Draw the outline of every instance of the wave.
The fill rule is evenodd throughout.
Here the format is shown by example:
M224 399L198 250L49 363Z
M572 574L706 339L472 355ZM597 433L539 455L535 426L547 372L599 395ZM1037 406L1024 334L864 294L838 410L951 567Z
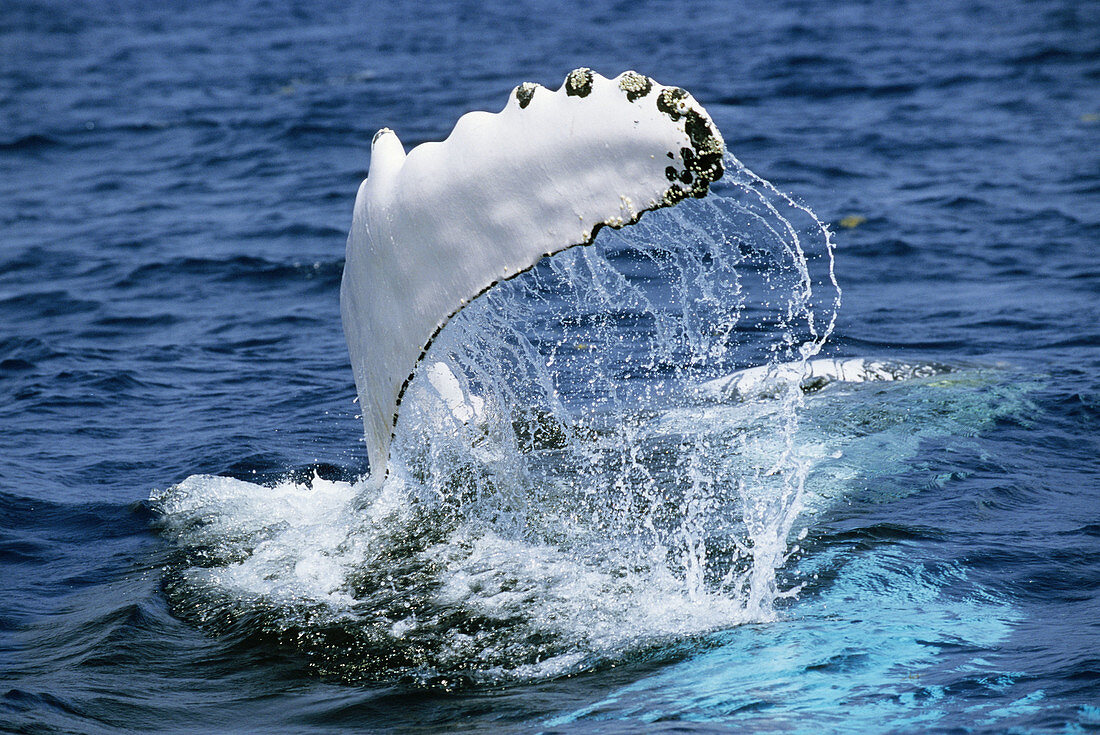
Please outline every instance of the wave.
M31 151L34 152L57 147L64 145L61 141L56 138L44 134L32 133L13 139L4 141L0 140L0 151L17 152Z
M0 300L0 307L6 311L26 318L47 317L53 317L93 311L100 307L100 302L79 298L64 289L20 294L6 298Z
M135 268L114 284L117 288L130 288L162 283L166 280L185 275L199 275L211 277L225 283L244 282L267 284L284 280L317 279L330 283L339 280L342 264L338 261L319 261L311 263L293 262L279 262L255 256L239 255L227 258L184 257L156 263L148 263ZM295 228L295 234L302 234Z

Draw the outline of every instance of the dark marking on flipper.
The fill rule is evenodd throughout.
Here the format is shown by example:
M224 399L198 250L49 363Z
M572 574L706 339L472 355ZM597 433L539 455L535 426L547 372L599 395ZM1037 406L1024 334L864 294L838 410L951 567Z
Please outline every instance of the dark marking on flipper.
M521 109L526 108L530 103L536 90L540 85L530 82L525 82L515 88L515 94Z
M656 100L657 108L675 122L684 119L684 131L693 147L684 147L679 150L686 169L678 178L681 183L689 185L689 190L674 186L665 192L665 201L669 207L689 195L699 198L706 196L710 184L720 178L724 173L722 160L724 148L711 123L701 111L685 105L684 101L688 96L687 91L677 87L670 87L661 91ZM669 158L675 158L670 151Z
M673 206L687 197L689 192L681 186L675 185L665 191L663 199L664 206Z
M658 96L656 104L659 110L669 116L672 121L677 121L684 115L680 110L680 102L688 96L687 92L681 88L677 87L670 87L664 89Z

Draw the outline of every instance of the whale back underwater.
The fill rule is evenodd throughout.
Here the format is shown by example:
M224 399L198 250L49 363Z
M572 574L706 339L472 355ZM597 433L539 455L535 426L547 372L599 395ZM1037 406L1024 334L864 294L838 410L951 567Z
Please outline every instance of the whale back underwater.
M752 42L768 53L741 75L715 70L726 46L711 35L726 12L673 20L715 52L697 66L657 50L652 75L692 91L728 150L699 198L681 178L695 153L654 169L654 209L639 195L575 229L585 235L477 287L462 307L413 316L397 290L386 323L423 325L396 368L367 340L347 354L339 310L344 235L374 130L389 123L411 144L444 139L458 115L472 108L536 111L540 96L628 79L621 103L646 104L644 75L607 79L530 67L424 89L431 109L400 93L410 66L436 64L440 50L407 48L426 19L385 17L369 28L306 11L298 47L280 46L266 20L239 15L238 35L279 60L317 49L317 74L289 76L219 65L149 65L149 54L190 38L184 58L232 53L207 36L238 15L202 20L174 37L155 15L129 15L115 31L76 10L57 20L24 6L4 38L82 42L57 48L53 88L24 69L0 104L15 130L0 150L9 234L0 275L0 389L5 390L0 623L0 728L15 732L451 730L636 731L642 728L802 730L1035 730L1098 727L1097 529L1095 188L1087 166L1096 134L1083 81L1096 72L1088 12L1053 3L1030 22L998 13L989 27L955 27L965 8L916 24L888 9L861 31L843 9L820 8L818 19L852 44L841 49L778 12ZM105 89L157 90L161 77L189 82L159 105L124 114ZM389 52L390 66L332 74L351 39ZM887 53L882 37L922 71L902 83L866 60ZM233 107L200 83L214 66L253 107ZM378 412L361 378L375 368L400 392ZM474 184L462 197L481 208L525 195ZM549 198L590 202L608 177L602 174ZM640 62L600 50L585 62L611 73ZM451 275L444 261L427 263L427 292ZM43 124L19 112L51 98ZM371 411L391 422L372 445ZM987 42L980 58L966 53L975 31ZM562 169L598 172L592 159ZM463 21L446 33L466 44ZM72 172L58 198L59 166ZM633 24L665 18L639 10ZM394 42L384 25L409 31Z

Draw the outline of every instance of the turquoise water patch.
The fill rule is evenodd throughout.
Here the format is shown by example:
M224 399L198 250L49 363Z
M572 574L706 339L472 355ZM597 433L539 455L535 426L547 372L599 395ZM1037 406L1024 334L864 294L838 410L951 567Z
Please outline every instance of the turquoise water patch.
M714 647L623 688L585 708L547 722L547 726L579 730L594 724L627 721L639 725L673 720L706 723L734 723L749 730L817 733L877 730L887 721L896 729L933 727L959 706L949 689L961 679L993 683L1002 674L986 659L1009 634L1019 615L1009 603L976 590L961 566L915 562L903 548L892 551L845 558L844 551L830 551L818 557L813 567L843 566L834 581L820 590L812 590L780 620L772 624L747 626L719 634L704 643ZM1011 712L992 703L970 708L992 723Z

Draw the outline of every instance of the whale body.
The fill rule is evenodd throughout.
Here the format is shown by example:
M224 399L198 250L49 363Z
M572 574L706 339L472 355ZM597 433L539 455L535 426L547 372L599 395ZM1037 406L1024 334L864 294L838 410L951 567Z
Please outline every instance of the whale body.
M357 193L341 287L341 313L363 419L372 482L384 478L401 401L417 366L438 333L456 313L494 285L532 268L540 259L577 245L590 244L602 226L621 227L634 223L646 211L674 205L688 197L703 197L723 172L724 141L706 111L683 89L663 86L633 71L609 80L587 69L576 69L556 92L529 82L515 88L500 113L472 112L461 117L446 141L420 144L407 154L394 131L384 128L373 137L369 173Z

